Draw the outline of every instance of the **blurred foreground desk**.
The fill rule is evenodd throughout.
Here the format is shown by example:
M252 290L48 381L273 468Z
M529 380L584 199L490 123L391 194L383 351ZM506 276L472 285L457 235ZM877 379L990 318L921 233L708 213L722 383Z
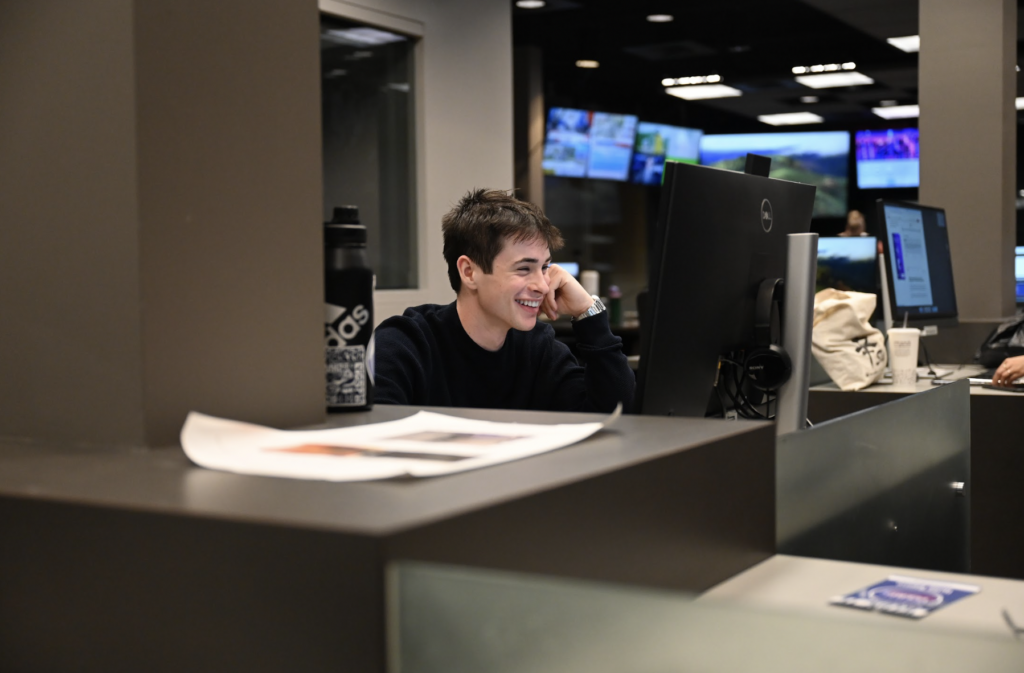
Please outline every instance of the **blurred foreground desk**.
M1024 422L1024 394L972 387L970 411L971 443L971 573L1024 579L1024 450L1020 437ZM862 391L844 392L831 383L811 387L808 402L808 417L815 423L852 413L934 387L929 380L920 380L913 386L874 385ZM946 378L966 378L982 370L976 365L935 365L956 370Z
M611 428L570 447L504 465L433 479L332 483L235 475L194 467L179 448L143 450L0 444L0 670L181 671L186 670L305 671L383 671L385 667L385 565L392 560L419 560L700 592L774 554L775 538L774 427L764 423L626 416ZM593 422L595 415L447 409L439 411L476 418L537 423ZM329 426L392 420L417 411L409 407L379 407L371 412L332 416Z

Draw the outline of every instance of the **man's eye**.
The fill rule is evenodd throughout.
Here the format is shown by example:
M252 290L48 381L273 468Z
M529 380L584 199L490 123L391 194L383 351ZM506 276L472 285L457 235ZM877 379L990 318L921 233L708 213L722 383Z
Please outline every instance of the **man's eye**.
M542 267L542 271L545 273L547 273L549 271L550 267L550 265L545 265Z

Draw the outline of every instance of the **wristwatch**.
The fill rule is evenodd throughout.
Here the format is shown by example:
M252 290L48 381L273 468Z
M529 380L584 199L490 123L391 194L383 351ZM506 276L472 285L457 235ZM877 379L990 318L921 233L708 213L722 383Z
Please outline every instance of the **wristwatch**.
M606 311L606 307L597 295L591 295L594 301L588 309L582 313L570 319L571 322L573 322L587 318L601 313Z

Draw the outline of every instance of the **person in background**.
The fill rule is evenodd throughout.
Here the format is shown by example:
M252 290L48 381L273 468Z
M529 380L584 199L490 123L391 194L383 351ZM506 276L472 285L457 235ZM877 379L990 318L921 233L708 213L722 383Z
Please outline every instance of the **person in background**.
M991 383L996 386L1009 388L1013 386L1014 382L1023 377L1024 377L1024 356L1007 357L996 369Z
M847 237L867 236L866 223L863 213L857 210L851 210L847 216L847 221L845 230L837 235Z
M535 410L612 412L620 402L628 409L635 389L635 376L622 349L622 339L612 334L604 305L565 270L551 263L551 253L563 246L562 236L538 207L499 190L472 190L442 219L443 251L456 300L448 305L419 305L381 323L375 333L375 402L382 404L424 405ZM582 365L565 344L555 339L553 327L537 320L541 311L553 320L563 313L570 316Z

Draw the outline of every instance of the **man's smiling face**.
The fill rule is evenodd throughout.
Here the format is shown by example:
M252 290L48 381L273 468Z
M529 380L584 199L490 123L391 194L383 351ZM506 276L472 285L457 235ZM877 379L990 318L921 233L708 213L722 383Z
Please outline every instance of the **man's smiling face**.
M491 273L478 275L478 288L479 304L487 322L492 329L514 329L528 331L535 327L542 300L549 290L548 271L551 256L548 246L543 240L535 239L523 242L507 242L502 250L494 259Z

